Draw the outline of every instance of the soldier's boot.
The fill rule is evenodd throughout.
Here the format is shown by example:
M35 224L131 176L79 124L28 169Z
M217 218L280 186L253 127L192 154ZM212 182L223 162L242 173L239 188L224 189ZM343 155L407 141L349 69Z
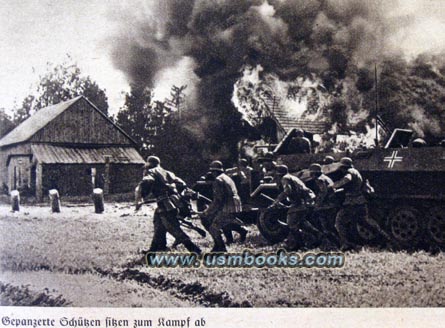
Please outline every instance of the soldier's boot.
M224 246L220 246L214 245L211 251L211 253L225 253L227 252L227 248Z
M166 246L164 247L156 247L150 246L150 249L149 247L148 252L167 252L171 250Z
M222 230L225 237L226 243L228 245L233 244L234 242L232 231L233 229L229 226L227 226L222 229Z
M240 236L240 242L243 243L246 241L246 237L248 233L248 230L240 226L240 232L239 230Z
M297 232L291 231L288 236L286 241L284 247L287 251L296 251L302 248L303 247L302 236L300 232Z
M160 237L160 238L153 239L149 249L148 252L165 252L170 251L168 247L167 248L167 243L166 238L164 238Z
M223 240L221 236L221 235L217 234L219 235L212 235L212 236L214 240L214 245L211 251L212 252L227 252L227 250Z
M186 247L188 251L192 253L196 253L197 255L201 255L202 252L200 248L190 240L187 240L183 242L184 246Z
M175 240L171 247L173 249L177 249L177 248L180 244L180 243L176 238Z
M232 231L233 231L237 232L240 236L240 242L245 242L247 233L248 233L248 230L247 230L240 225L238 224L232 224L228 225L224 228L228 228Z

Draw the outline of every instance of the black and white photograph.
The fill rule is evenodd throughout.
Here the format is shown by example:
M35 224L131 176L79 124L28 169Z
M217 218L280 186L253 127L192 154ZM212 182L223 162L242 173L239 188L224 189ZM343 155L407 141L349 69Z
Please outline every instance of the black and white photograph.
M390 308L442 308L445 304L445 16L445 0L127 0L1 0L0 5L0 301L4 312L18 307L113 308L284 308L302 309L315 308L377 309ZM198 321L177 321L167 318L125 323L111 318L59 320L55 326L83 327L158 326L214 326ZM30 326L34 323L6 314L1 318L1 326Z

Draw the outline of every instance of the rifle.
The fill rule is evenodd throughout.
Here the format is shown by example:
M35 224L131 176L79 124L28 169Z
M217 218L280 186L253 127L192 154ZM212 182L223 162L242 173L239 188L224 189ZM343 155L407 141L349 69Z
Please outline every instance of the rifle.
M190 229L196 231L201 237L205 238L206 236L206 232L202 229L196 226L191 222L182 217L178 217L178 221L180 225L188 229ZM172 248L176 248L180 243L179 241L175 239L174 244L173 242Z
M206 237L206 231L196 226L191 222L185 219L186 218L179 217L178 220L179 224L184 227L195 231L202 237Z
M140 202L135 204L135 212L137 212L142 206L142 205L154 203L156 202L156 199L148 199L148 200Z
M272 203L276 200L271 197L263 193L260 193L261 196L266 199L272 202ZM281 202L278 203L278 204L283 207L286 208L287 208L289 207L285 205Z
M212 200L206 197L199 193L197 193L197 197L198 199L202 199L206 201L207 203L211 203L212 201Z

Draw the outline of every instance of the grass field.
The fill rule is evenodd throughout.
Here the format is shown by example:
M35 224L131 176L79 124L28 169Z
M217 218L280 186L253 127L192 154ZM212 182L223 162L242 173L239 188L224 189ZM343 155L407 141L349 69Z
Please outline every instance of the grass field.
M424 307L445 305L445 257L443 253L433 256L427 253L385 252L366 249L356 253L346 253L346 265L340 269L285 269L281 268L263 269L153 269L140 264L144 249L148 248L153 233L151 218L154 208L147 206L135 215L129 204L107 204L104 214L95 214L92 206L63 206L62 213L51 214L48 207L22 207L20 213L10 213L8 206L0 205L0 300L2 305L92 306L173 307L211 306L218 307L244 306L265 307ZM277 248L267 244L252 225L245 245L236 244L230 247L230 252L241 252L247 248L255 252L270 252ZM209 251L212 245L208 236L205 240L194 232L187 231L203 250Z

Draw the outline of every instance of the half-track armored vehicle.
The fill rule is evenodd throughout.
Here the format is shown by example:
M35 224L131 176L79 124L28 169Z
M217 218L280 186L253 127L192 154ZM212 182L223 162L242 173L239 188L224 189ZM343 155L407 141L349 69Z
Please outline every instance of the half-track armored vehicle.
M310 189L312 183L308 168L311 163L321 163L323 172L335 180L339 179L338 162L345 155L352 158L356 167L375 189L375 193L368 198L370 215L386 229L398 244L407 248L422 246L445 248L445 148L443 143L429 146L415 139L413 130L395 129L385 144L380 147L351 152L297 154L288 152L287 146L294 131L290 130L280 143L271 149L278 164L287 164L290 172L301 178ZM249 193L244 192L243 211L239 217L248 223L256 223L262 235L273 244L285 239L288 233L288 228L285 224L286 208L270 210L267 208L279 192L276 182L262 181L258 166L254 165L250 180ZM332 229L336 214L341 203L341 194L326 210L331 220ZM196 190L211 198L211 185L208 181L195 185ZM375 237L369 232L359 226L357 230L359 234L358 239L372 241ZM324 164L323 159L329 155L335 158L335 163Z

